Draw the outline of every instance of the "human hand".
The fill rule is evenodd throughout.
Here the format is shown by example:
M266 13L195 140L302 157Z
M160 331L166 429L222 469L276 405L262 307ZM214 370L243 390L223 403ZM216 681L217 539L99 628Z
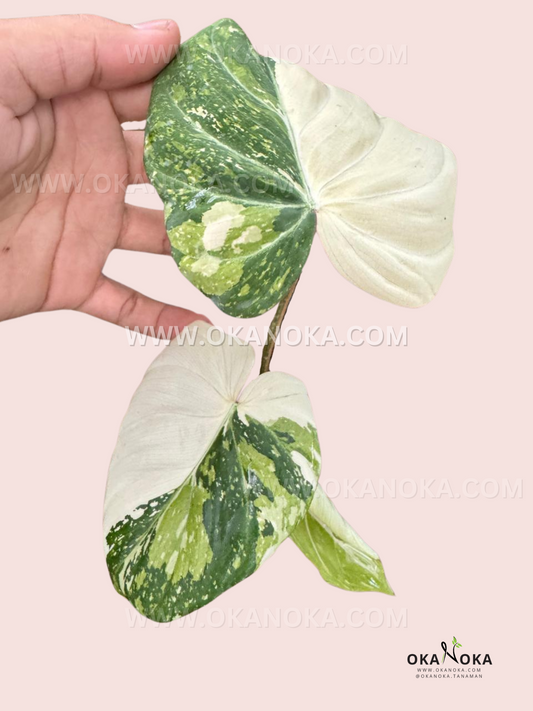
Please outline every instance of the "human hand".
M185 309L160 303L104 276L102 270L110 252L116 248L170 255L162 211L127 205L124 200L127 183L148 182L143 167L143 131L123 131L120 122L146 119L152 79L174 55L180 36L176 23L165 20L131 26L92 16L62 16L0 21L0 320L41 311L74 309L126 327L182 328L201 316Z

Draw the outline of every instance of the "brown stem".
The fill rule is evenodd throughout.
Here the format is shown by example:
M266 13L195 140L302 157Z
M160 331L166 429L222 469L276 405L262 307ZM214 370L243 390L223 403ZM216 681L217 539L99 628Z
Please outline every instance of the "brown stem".
M290 302L298 283L299 277L292 285L283 299L279 303L275 314L270 326L267 340L263 348L261 361L260 374L270 371L270 364L274 351L277 337L281 328L282 323L287 311Z

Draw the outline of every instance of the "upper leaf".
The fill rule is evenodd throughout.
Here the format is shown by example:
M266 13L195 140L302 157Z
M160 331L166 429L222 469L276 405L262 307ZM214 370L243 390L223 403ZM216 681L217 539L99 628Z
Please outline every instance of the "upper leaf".
M235 316L255 316L269 309L282 298L299 275L309 253L318 214L318 230L331 261L343 276L369 293L403 306L419 306L432 299L446 272L453 254L452 223L457 170L452 152L438 142L411 131L395 121L377 116L363 100L348 92L321 83L304 69L257 55L242 30L232 20L221 20L190 39L155 82L147 125L145 156L146 170L164 202L172 253L183 273L225 312Z
M394 594L387 581L382 564L378 556L358 535L342 517L319 485L306 515L291 534L292 539L318 569L322 577L330 584L351 591L373 591Z
M144 615L158 621L168 621L199 608L255 571L289 534L305 514L315 490L319 472L319 448L310 405L303 383L284 373L263 373L240 393L254 362L253 348L227 336L221 346L210 345L206 323L197 323L194 343L173 342L150 366L124 418L110 467L105 503L104 524L107 547L107 562L114 585Z

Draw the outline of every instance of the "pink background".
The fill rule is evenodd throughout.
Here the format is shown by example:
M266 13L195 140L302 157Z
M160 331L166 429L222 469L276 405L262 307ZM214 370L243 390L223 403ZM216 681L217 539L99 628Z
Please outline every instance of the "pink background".
M121 418L143 373L159 350L153 345L131 348L120 328L66 311L0 323L3 503L0 521L3 543L2 634L5 708L14 709L85 709L208 708L216 704L235 709L391 708L398 703L411 709L526 708L526 660L530 651L531 539L528 481L522 499L336 498L336 506L382 557L397 598L344 592L327 585L289 541L258 573L211 603L220 610L256 607L262 620L266 608L332 611L343 622L350 608L407 610L407 627L239 628L206 626L186 627L131 626L132 607L115 593L108 578L102 547L101 517L106 474ZM450 145L459 160L459 186L455 222L456 255L436 301L421 310L400 309L359 291L339 276L316 241L287 318L287 325L331 325L342 335L351 325L409 327L408 348L281 347L272 365L304 379L312 399L323 452L323 479L378 478L446 479L458 491L466 478L526 479L531 469L531 308L531 171L529 45L530 25L516 0L499 6L470 2L290 2L208 1L185 4L159 0L118 9L108 2L49 1L11 5L21 15L87 11L131 23L166 16L178 20L184 39L224 15L239 21L259 50L277 45L333 45L340 58L350 45L408 45L408 64L314 64L307 67L321 79L361 94L375 110ZM170 258L114 252L105 272L153 296L203 312L222 327L232 323L180 275ZM494 666L483 668L483 679L417 679L406 654L438 651L456 635L465 652L490 652ZM269 316L254 321L262 329ZM156 206L155 196L141 202Z

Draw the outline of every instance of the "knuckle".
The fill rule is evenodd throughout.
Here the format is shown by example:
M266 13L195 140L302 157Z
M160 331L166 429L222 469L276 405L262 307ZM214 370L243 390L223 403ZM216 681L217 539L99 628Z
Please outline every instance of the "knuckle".
M118 325L123 326L128 324L137 307L140 298L140 294L138 292L134 292L129 295L123 303L120 309L117 320Z

